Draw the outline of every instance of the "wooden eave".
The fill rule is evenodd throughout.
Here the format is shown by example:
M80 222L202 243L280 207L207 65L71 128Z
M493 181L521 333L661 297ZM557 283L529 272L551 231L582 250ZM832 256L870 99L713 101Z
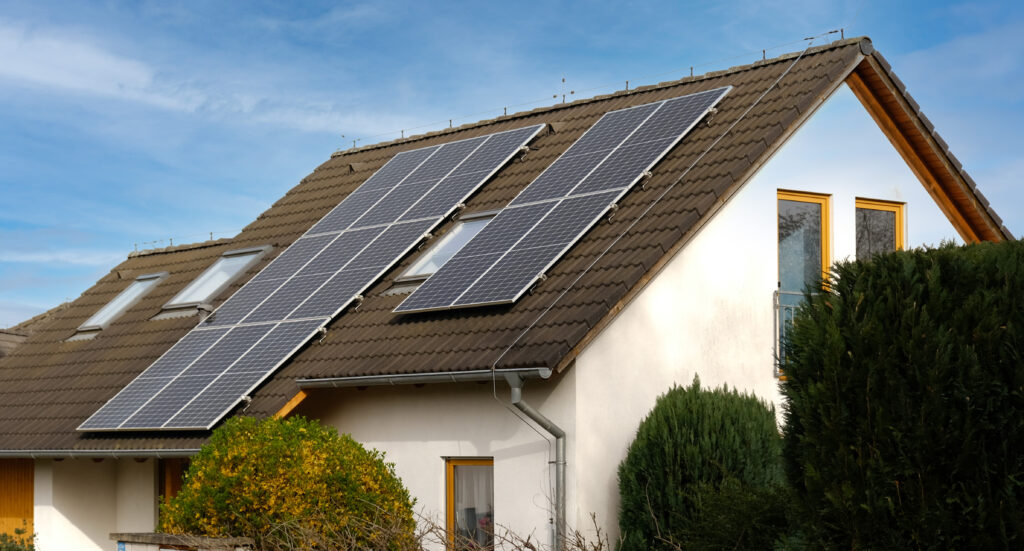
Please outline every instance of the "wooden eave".
M1014 238L967 173L906 90L904 85L891 71L889 65L878 51L868 54L846 78L847 84L955 227L965 242L998 241Z

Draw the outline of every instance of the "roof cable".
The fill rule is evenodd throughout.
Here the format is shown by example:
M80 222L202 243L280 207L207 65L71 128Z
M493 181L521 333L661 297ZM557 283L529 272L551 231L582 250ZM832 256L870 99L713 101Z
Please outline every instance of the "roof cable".
M734 121L660 194L614 239L568 284L537 316L498 357L491 365L492 372L496 370L498 364L522 339L553 307L571 289L627 234L670 192L674 189L701 160L741 121L781 82L812 47L815 39L837 31L830 31L819 36L805 39L809 41L806 47L789 65L750 105L738 118Z
M512 343L508 345L491 365L492 396L495 400L548 443L548 463L551 464L555 439L541 431L525 418L525 416L508 402L499 398L497 394L497 365L508 353L551 309L554 305L588 273L626 234L692 170L742 119L788 74L813 45L813 38L805 49L767 89L716 139L708 146L675 181L671 184L642 212L564 289L538 315L516 338Z

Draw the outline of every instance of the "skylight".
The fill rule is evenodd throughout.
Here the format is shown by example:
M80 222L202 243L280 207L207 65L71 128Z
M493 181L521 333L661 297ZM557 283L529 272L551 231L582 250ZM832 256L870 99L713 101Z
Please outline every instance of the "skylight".
M399 279L405 280L426 278L435 272L485 226L491 220L492 216L463 219L450 231L446 234L419 259L402 274Z
M266 252L267 247L229 251L225 253L210 267L164 305L164 309L174 309L200 305L211 301L232 282L256 262Z
M161 280L166 276L166 272L157 273L140 276L124 290L87 320L77 330L81 332L97 331L105 328L109 323L122 314L153 288Z

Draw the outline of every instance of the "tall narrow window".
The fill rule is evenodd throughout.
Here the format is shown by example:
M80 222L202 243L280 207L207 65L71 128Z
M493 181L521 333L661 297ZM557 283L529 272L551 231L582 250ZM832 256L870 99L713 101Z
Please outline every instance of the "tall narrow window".
M778 195L779 282L780 291L803 293L808 286L817 287L828 273L830 263L829 246L829 196L820 194L779 190Z
M864 260L879 254L901 249L905 246L904 226L905 220L904 216L905 204L896 202L856 198L856 258Z
M775 294L776 320L776 357L780 364L784 364L782 343L785 339L787 330L791 326L795 312L807 290L820 288L827 275L830 264L830 204L828 195L780 190L777 192L778 248L778 288Z
M494 540L494 494L493 459L453 459L446 460L447 516L447 529L450 544L456 549L470 549L493 548Z

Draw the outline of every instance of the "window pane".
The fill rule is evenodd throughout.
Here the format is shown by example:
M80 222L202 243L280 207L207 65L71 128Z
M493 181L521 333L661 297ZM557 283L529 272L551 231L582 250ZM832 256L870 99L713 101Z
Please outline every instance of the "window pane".
M166 306L169 307L177 305L201 303L208 302L212 299L212 295L220 289L223 285L236 277L254 258L257 253L241 254L221 257L209 268L171 300Z
M892 211L864 208L856 208L856 255L858 259L868 259L877 254L891 252L896 249L896 213Z
M438 243L433 246L400 277L428 276L436 271L459 250L489 222L491 218L479 218L461 222L445 235Z
M779 199L778 204L779 262L779 278L780 290L785 291L802 293L808 285L816 287L820 282L822 275L822 211L821 204Z
M123 291L80 326L83 328L99 326L105 326L111 321L126 310L130 305L147 292L161 279L159 278L151 278L142 280L135 280Z
M494 523L493 506L493 465L455 465L453 469L454 475L454 510L456 537L457 542L465 543L472 542L480 546L488 547L493 545L493 527Z

